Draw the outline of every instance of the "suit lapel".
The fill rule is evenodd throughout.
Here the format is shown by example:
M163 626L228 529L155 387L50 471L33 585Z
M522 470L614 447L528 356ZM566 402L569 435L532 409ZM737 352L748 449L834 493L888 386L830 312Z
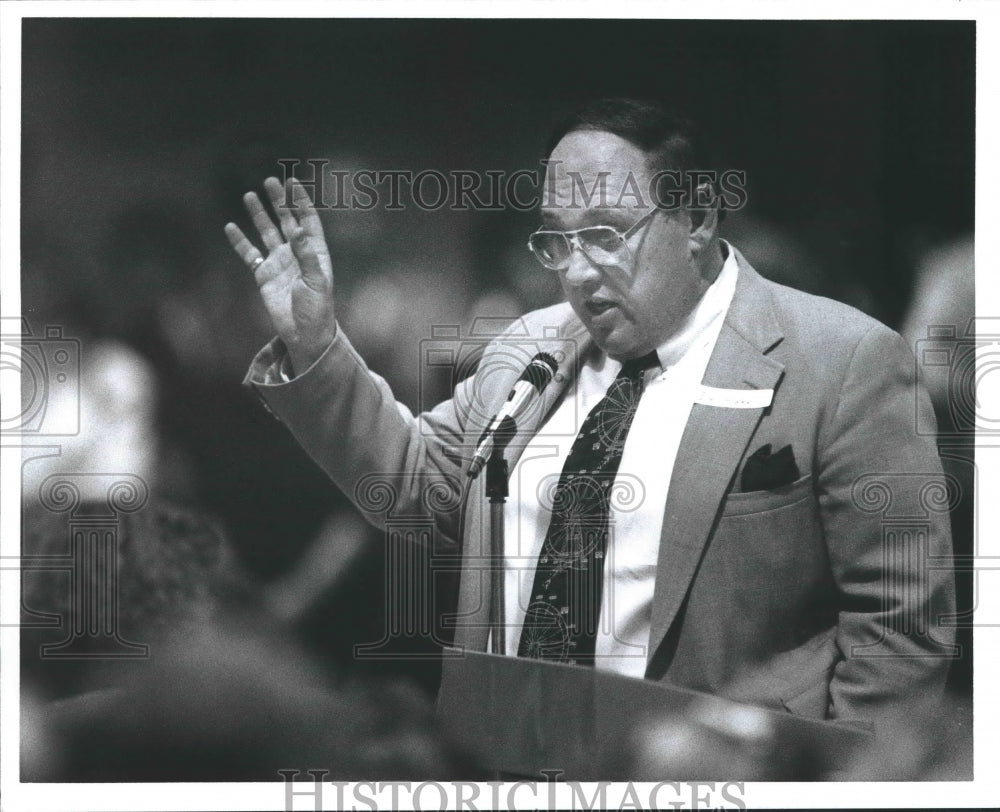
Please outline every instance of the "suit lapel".
M695 404L682 437L671 478L660 541L652 615L648 663L661 644L675 619L695 572L726 491L763 412L763 408L741 409ZM770 296L762 280L737 251L739 274L735 293L703 380L707 386L729 389L773 389L778 385L784 366L764 354L783 337L774 316Z

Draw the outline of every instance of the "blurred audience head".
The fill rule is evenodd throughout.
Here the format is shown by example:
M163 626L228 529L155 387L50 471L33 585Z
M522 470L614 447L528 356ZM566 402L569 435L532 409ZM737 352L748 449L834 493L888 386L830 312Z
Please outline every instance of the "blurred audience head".
M33 561L22 572L21 664L23 681L32 684L40 696L53 698L117 684L158 657L167 640L188 635L190 628L206 622L227 606L252 605L255 592L218 523L202 515L167 503L152 502L136 512L119 514L114 520L113 562L98 557L104 553L73 542L71 523L78 523L77 536L88 534L92 516L107 516L107 501L85 501L71 514L53 511L40 504L25 507L22 553ZM137 646L148 646L148 658L125 646L135 657L107 657L105 638L88 632L84 621L92 618L83 602L86 598L111 604L98 606L96 615L122 640ZM72 638L73 657L50 656L59 645Z
M26 379L22 386L22 408L27 410L33 397L43 409L45 426L78 427L74 434L59 438L59 455L39 456L30 446L25 449L22 482L23 497L29 502L37 497L38 488L47 477L56 473L130 473L153 485L158 469L159 441L156 420L160 389L157 371L141 354L118 340L99 340L83 344L79 351L79 368L70 363L66 367L67 380L57 385L43 381L33 388ZM102 496L84 492L84 499Z

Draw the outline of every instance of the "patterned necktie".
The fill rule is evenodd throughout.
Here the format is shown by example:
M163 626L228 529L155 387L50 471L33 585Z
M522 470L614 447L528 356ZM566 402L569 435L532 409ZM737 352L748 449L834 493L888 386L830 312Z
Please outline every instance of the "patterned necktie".
M645 356L627 361L601 401L591 410L579 431L564 465L552 498L552 515L536 568L530 602L526 612L517 656L588 665L593 665L602 596L604 559L608 534L611 490L620 464L627 435L643 389L643 372L659 363L655 351Z

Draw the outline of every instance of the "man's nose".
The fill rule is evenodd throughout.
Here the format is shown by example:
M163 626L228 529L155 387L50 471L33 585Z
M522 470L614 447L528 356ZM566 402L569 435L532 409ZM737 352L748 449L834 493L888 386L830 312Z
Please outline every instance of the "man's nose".
M575 238L571 242L571 251L568 265L564 271L564 275L566 283L576 287L581 287L601 283L601 270L586 254Z

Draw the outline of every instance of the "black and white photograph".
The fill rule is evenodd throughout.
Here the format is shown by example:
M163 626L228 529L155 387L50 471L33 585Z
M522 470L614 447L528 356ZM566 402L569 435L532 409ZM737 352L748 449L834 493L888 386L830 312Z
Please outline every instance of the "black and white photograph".
M986 803L997 742L988 681L996 677L998 552L990 546L1000 318L976 273L975 225L989 234L987 169L997 16L980 4L947 4L907 20L857 3L804 19L786 6L671 10L544 4L435 6L434 17L373 4L262 4L238 18L235 6L134 4L2 4L3 537L0 777L8 810L686 808L953 806Z

